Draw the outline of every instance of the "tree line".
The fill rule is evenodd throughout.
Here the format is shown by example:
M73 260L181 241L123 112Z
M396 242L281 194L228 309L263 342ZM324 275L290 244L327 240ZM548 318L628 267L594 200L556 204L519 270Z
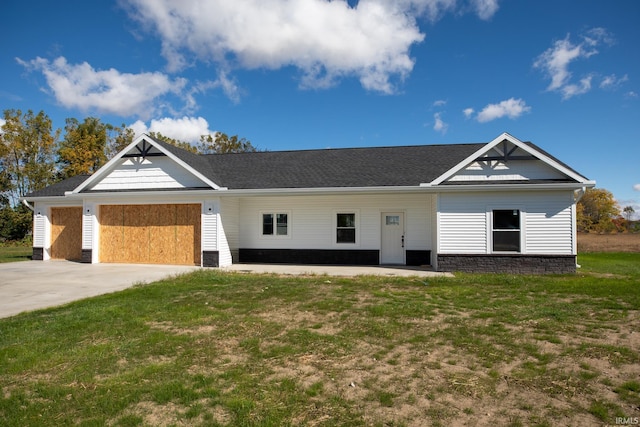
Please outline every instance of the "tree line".
M633 221L633 214L636 212L632 206L625 206L622 210L611 192L605 189L599 188L588 189L577 204L576 208L577 228L579 232L604 233L631 231L640 231L640 227L637 221Z
M75 118L66 118L64 130L54 129L52 121L43 110L36 114L31 110L24 112L14 109L8 109L3 112L4 123L0 128L0 242L24 239L31 232L32 212L19 201L25 195L67 178L82 174L92 174L133 141L135 137L133 130L125 125L116 126L106 123L95 117L88 117L81 121ZM257 151L250 141L220 132L201 136L198 144L193 144L168 137L156 132L150 132L151 136L192 152L206 154Z

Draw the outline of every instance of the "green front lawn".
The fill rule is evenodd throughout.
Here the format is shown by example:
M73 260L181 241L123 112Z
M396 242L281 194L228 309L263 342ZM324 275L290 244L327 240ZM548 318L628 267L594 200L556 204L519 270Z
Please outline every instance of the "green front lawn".
M207 270L51 309L0 320L0 424L8 426L43 425L147 425L270 426L303 425L325 426L504 425L614 425L617 417L640 417L640 254L590 254L579 257L583 267L576 276L459 275L455 278L405 278L371 277L346 278L232 274Z
M32 246L0 246L0 263L12 262L30 260L32 255Z

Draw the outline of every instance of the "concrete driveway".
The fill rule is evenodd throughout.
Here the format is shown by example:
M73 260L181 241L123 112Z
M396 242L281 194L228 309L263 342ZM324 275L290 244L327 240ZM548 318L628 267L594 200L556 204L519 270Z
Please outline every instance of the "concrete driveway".
M87 264L65 261L26 261L11 263L0 263L0 318L13 316L22 312L56 306L85 298L122 290L138 283L150 283L174 275L190 272L201 268L194 266L146 265L134 264ZM434 272L429 269L414 267L370 266L338 266L258 264L236 264L220 269L225 271L262 274L352 276L363 275L408 276L431 277L451 274Z
M149 283L173 275L177 275L195 270L200 267L182 266L113 264L86 264L64 261L26 261L11 263L0 263L0 317L9 317L23 312L60 305L85 298L122 290L138 283Z

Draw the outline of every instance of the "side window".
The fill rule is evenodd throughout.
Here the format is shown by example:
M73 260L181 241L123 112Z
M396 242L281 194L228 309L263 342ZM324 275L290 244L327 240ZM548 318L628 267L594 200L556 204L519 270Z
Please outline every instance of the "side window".
M261 213L262 223L262 236L289 236L289 231L288 222L289 216L287 213Z
M337 213L336 224L337 224L336 233L336 243L347 243L356 244L356 213Z
M262 214L262 235L273 235L274 227L273 214L269 213L267 214Z
M521 252L521 212L515 208L511 210L492 210L492 216L493 252Z

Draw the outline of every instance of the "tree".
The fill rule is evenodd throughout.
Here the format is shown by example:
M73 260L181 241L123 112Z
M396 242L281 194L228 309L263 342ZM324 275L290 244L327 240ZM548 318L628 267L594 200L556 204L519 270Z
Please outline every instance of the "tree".
M623 216L625 217L627 225L627 230L630 230L631 228L633 214L635 213L635 209L631 206L625 206L623 209Z
M620 209L611 192L605 189L592 188L587 190L577 205L577 221L578 231L584 231L605 232L612 231L616 228L612 220L620 214Z
M149 135L154 138L191 152L194 153L198 153L198 149L190 143L178 140L165 136L158 132L150 132Z
M4 111L4 117L5 123L0 130L0 172L3 176L0 180L4 182L6 196L12 206L17 205L20 198L30 192L41 189L56 181L54 155L55 147L60 134L59 129L52 133L52 121L42 110L36 115L30 110L24 114L19 110L10 109Z
M135 137L135 133L133 129L128 127L124 123L120 127L110 126L108 130L109 132L107 145L106 150L106 155L109 160L133 141Z
M216 132L215 137L211 135L202 135L198 147L198 151L203 154L222 154L229 153L252 152L256 152L257 150L250 142L244 138L240 138L236 135L230 137L224 133L220 132Z
M0 241L14 241L24 239L30 231L32 226L32 212L25 206L21 204L13 207L8 205L0 205Z
M635 212L634 208L631 206L627 206L623 208L623 214L627 221L631 221L631 219L632 217Z
M103 123L98 118L92 117L87 117L81 124L76 118L70 118L66 119L65 136L58 149L58 161L61 166L61 171L62 177L67 178L82 174L91 174L100 168L107 160L106 154L107 144L107 132L111 126Z

